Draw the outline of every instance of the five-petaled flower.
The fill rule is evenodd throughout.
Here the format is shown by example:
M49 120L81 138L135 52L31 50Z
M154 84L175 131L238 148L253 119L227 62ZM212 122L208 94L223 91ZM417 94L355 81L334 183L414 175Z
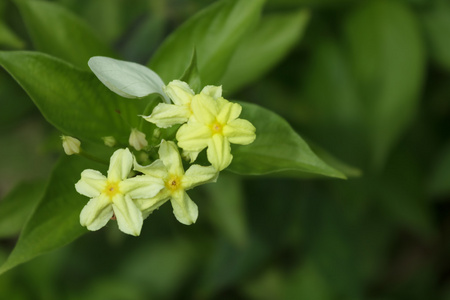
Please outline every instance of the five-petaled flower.
M164 89L165 93L169 96L173 103L174 104L160 103L154 108L151 115L147 116L144 116L144 119L156 125L161 128L166 128L176 124L182 124L188 121L192 115L191 104L192 100L200 95L208 96L216 99L221 96L221 88L213 86L205 86L200 93L196 95L186 82L178 80L172 80Z
M147 166L141 166L136 163L134 169L147 175L151 175L160 178L164 183L164 188L154 197L147 199L139 199L135 202L143 212L144 217L148 216L151 212L170 199L173 209L174 214L178 221L187 225L194 223L197 219L198 215L198 209L196 204L191 200L186 191L202 184L216 181L218 173L211 165L207 167L198 165L192 165L185 173L183 168L182 163L178 149L174 142L166 141L163 140L160 145L159 154L160 159Z
M143 221L143 217L142 213L135 203L138 199L154 197L164 186L164 182L159 178L155 177L150 174L127 178L133 166L133 156L128 149L119 149L111 156L107 177L103 175L98 171L89 169L85 170L81 173L81 178L75 185L77 192L91 198L81 212L80 217L80 221L81 225L85 226L90 230L94 231L104 227L109 220L115 215L118 223L119 229L125 233L136 236L140 234Z
M188 153L191 158L195 158L198 153L207 147L207 157L210 163L219 171L224 169L231 163L232 159L230 143L245 145L252 143L255 139L255 128L249 121L238 118L241 113L242 108L239 104L230 102L221 97L221 87L209 87L210 94L198 94L192 100L191 104L192 116L188 122L180 127L176 135L178 142L178 146ZM215 97L210 96L215 94Z

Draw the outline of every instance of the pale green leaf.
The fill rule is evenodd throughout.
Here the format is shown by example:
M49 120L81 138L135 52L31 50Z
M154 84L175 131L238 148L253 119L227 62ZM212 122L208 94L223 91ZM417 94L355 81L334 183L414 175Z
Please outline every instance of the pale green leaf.
M167 38L157 51L149 63L149 66L162 77L164 81L168 82L174 79L180 78L191 62L192 50L196 49L198 61L198 68L204 85L205 84L216 84L221 77L227 67L230 58L243 36L255 22L259 16L264 0L221 0L208 7L191 18Z
M89 59L88 64L91 69L101 82L112 91L123 97L130 98L139 98L156 93L162 96L168 104L171 101L162 89L165 85L161 78L152 70L142 65L132 62L118 60L106 57L97 56Z

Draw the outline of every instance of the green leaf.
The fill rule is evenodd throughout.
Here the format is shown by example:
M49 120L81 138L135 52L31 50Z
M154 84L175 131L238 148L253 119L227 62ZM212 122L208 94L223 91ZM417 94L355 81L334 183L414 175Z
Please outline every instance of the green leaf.
M359 166L364 166L367 160L367 147L365 141L367 133L367 128L363 118L364 106L358 95L358 89L349 64L345 56L345 52L337 41L328 37L326 32L316 30L315 34L322 36L313 47L312 55L307 66L302 71L302 84L299 88L302 100L291 104L296 106L291 110L292 114L289 119L299 119L298 113L302 113L302 125L306 127L308 136L312 136L320 145L340 158Z
M0 126L6 126L8 127L15 123L19 121L21 116L33 109L34 107L33 103L28 96L12 77L4 70L0 68L0 99L2 99L1 103L2 107L0 111Z
M185 82L188 83L195 93L200 93L202 86L201 80L197 65L197 55L195 49L194 50L190 64L181 77L180 80Z
M434 167L431 174L429 184L429 191L432 196L442 197L450 194L450 144L448 144L442 151L438 156L434 163Z
M16 80L29 95L46 119L59 130L66 134L82 139L92 140L94 142L101 142L100 136L113 136L120 141L127 141L132 126L136 127L141 118L137 116L143 112L146 104L144 101L124 99L108 90L92 73L81 71L58 59L41 53L16 51L18 52L0 52L0 63Z
M1 46L5 46L14 49L20 49L24 48L25 44L25 42L12 31L4 22L0 20L0 44Z
M16 2L18 6L34 45L37 50L50 54L68 61L80 68L87 69L87 63L89 58L96 55L100 55L114 57L115 55L106 43L102 41L100 37L95 35L94 33L84 21L58 4L46 1L34 1L18 0Z
M304 228L305 233L304 244L306 245L304 250L306 261L310 257L328 284L330 289L334 291L333 294L338 294L344 299L362 299L362 280L359 275L360 267L358 263L360 259L356 248L357 240L354 236L355 229L347 216L346 207L342 206L336 199L330 199L330 195L322 189L317 189L316 192L309 196L308 203L304 204L301 226ZM330 249L332 249L332 253L330 256Z
M127 39L121 44L120 51L126 58L134 61L141 62L148 61L153 53L164 39L165 30L168 19L164 13L157 10L155 11L149 11L142 21L134 28L132 32L127 32ZM112 0L101 0L104 1L109 2ZM163 6L163 2L159 2ZM156 4L157 2L151 2Z
M343 173L346 177L359 177L362 175L362 171L359 169L349 165L329 153L321 147L308 141L309 145L315 154L328 165L338 170Z
M46 184L43 180L32 182L23 182L19 184L0 201L0 238L9 237L13 236L19 233L33 209L42 196L44 192Z
M233 161L228 170L239 174L258 175L289 171L302 174L314 174L340 178L347 178L340 171L336 170L325 163L318 157L314 153L307 144L292 128L283 118L273 112L254 104L240 103L243 107L241 118L249 120L256 128L256 139L251 145L232 145Z
M367 122L370 147L372 151L372 162L375 167L382 165L390 150L413 118L416 110L423 82L425 62L424 47L419 26L415 17L407 5L399 1L379 0L372 0L364 3L347 18L344 30L349 45L348 54L352 62L355 77L358 81L361 100L366 104L364 116Z
M198 60L198 68L204 85L205 84L216 84L221 77L227 67L228 62L243 36L259 17L264 0L223 0L217 2L200 12L185 23L169 36L157 51L148 65L163 78L165 82L180 78L191 62L192 49L196 49Z
M433 1L432 8L422 14L422 20L424 24L429 44L430 52L433 60L448 71L450 71L450 39L448 38L450 35L450 4L448 1L438 0Z
M269 0L268 6L281 7L285 7L283 8L295 6L297 7L300 6L326 6L333 7L339 5L348 5L349 3L359 1L357 0Z
M0 274L37 256L58 248L67 244L86 232L86 229L79 224L79 215L83 206L87 203L88 199L75 191L74 184L79 180L81 171L88 168L99 169L103 171L104 166L77 156L63 156L55 167L44 195L31 217L24 228L15 247L5 263L0 268Z
M194 270L198 271L200 253L192 240L176 239L173 238L169 239L162 239L150 241L146 244L142 244L125 259L121 265L118 273L122 282L129 282L140 283L148 298L153 299L173 299L179 288L187 280ZM157 272L147 272L150 270L160 270Z
M238 46L221 81L228 93L230 93L263 76L267 71L278 63L295 45L301 38L309 19L309 12L305 10L301 10L293 13L281 13L263 17L254 31L248 33L246 37Z
M321 270L313 260L308 258L302 265L297 268L289 279L285 282L284 299L314 299L331 300L335 299L333 296L333 290Z
M233 244L241 248L245 247L248 240L248 236L247 227L244 210L244 205L243 188L241 180L236 176L225 173L221 173L218 180L215 184L205 185L204 189L209 193L207 206L210 219L213 224L228 237Z

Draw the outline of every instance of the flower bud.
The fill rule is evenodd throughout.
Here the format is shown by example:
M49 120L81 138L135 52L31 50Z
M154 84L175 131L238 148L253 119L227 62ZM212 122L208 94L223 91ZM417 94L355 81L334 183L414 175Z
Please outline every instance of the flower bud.
M144 138L146 137L144 133L142 132L141 132L135 128L133 128L130 135L129 140L129 144L134 147L138 151L146 147L148 144L147 140Z
M68 136L62 135L61 137L64 150L67 155L69 155L78 154L80 151L80 146L81 142L77 139L70 136Z
M116 139L112 136L105 136L107 137L102 137L102 139L105 145L109 147L114 147L116 143Z

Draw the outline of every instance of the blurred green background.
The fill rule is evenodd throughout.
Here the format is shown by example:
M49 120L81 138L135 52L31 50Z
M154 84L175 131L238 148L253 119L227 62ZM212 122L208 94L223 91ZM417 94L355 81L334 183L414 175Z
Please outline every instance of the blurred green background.
M308 9L309 19L303 32L297 32L290 51L281 55L278 64L270 70L260 70L262 76L258 81L247 82L226 97L257 103L282 115L318 151L326 151L345 163L349 180L284 178L280 177L243 177L224 172L218 182L192 191L191 196L199 205L200 215L197 224L190 226L181 225L173 218L170 206L164 206L147 220L140 238L124 236L112 225L98 232L86 234L68 246L37 258L0 276L0 299L275 299L450 299L450 0L273 0L266 2L264 15L288 14L303 9ZM56 0L50 1L86 22L105 45L109 45L124 59L141 63L147 62L164 38L187 19L214 1L196 0L127 1L123 0ZM57 131L48 124L22 89L4 70L0 69L0 197L17 196L24 188L43 193L43 184L57 158L62 152ZM24 22L23 14L11 0L0 2L0 50L37 50L59 56L53 45L33 43L30 32L33 26ZM26 199L19 206L0 206L0 261L4 261L14 245L21 227L36 203ZM289 33L289 27L285 31L267 30L267 35L282 36ZM48 34L58 34L58 28L48 28ZM272 47L263 48L270 57ZM223 87L226 94L228 84L224 79Z

